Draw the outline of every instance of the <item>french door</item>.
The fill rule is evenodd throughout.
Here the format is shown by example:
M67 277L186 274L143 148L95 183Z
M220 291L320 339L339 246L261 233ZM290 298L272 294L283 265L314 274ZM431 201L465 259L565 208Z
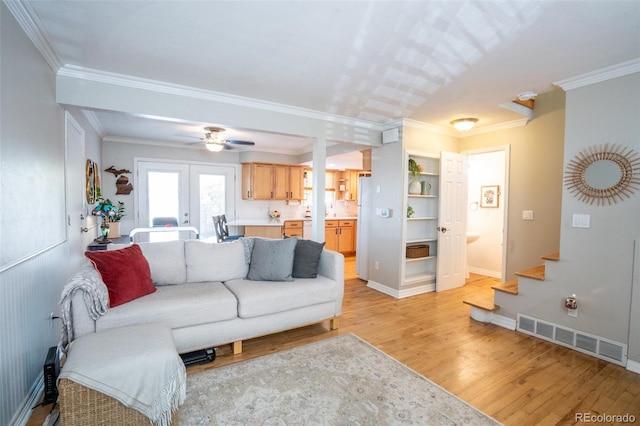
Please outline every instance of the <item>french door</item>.
M236 168L232 166L217 166L179 163L137 161L138 186L137 197L138 214L136 227L154 227L154 220L159 218L175 220L179 226L191 226L199 229L200 239L216 239L212 216L223 214L233 218L235 209L235 178ZM151 233L149 241L156 241L177 238L171 233Z

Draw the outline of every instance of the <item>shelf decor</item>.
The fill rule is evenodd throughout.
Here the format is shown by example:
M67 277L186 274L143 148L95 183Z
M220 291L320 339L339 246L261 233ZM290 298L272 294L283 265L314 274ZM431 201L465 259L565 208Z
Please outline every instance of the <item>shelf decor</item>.
M499 207L499 185L493 185L489 186L481 186L481 194L480 207L485 208L495 208Z
M421 194L422 185L418 179L422 170L422 166L418 164L414 159L410 158L408 162L408 170L411 178L411 182L409 186L409 194Z

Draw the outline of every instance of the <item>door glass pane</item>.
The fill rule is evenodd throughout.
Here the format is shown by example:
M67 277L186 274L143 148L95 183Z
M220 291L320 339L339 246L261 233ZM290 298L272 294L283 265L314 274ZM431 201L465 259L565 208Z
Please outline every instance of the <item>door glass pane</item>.
M205 240L208 239L217 239L213 225L213 216L225 214L226 209L225 200L226 179L224 175L199 174L199 204L200 226L200 238Z
M148 192L149 220L148 227L153 227L154 218L174 218L177 222L179 218L180 176L180 172L156 172L150 171L148 174ZM179 232L164 232L160 233L149 233L149 241L153 242L174 240L179 238Z
M152 227L154 218L166 217L175 218L177 222L179 215L179 186L180 174L177 172L148 172L149 222L147 226Z

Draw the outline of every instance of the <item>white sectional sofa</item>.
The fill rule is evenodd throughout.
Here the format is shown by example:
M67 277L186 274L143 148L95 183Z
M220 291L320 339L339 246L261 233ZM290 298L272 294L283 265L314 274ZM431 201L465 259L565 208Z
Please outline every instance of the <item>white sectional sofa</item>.
M221 244L190 240L138 244L148 264L154 288L151 293L114 307L107 307L95 294L104 294L106 286L94 264L88 262L70 281L63 293L62 303L66 334L69 341L86 334L117 327L143 323L160 322L168 324L172 330L178 352L182 353L232 343L234 353L241 353L243 340L323 321L330 320L330 329L337 329L344 292L344 257L339 253L316 247L310 251L320 252L316 278L298 278L294 276L313 276L315 263L307 258L311 242L296 239L274 240L248 238ZM133 248L128 245L111 245L107 255L121 255ZM292 244L294 248L294 265L289 262Z

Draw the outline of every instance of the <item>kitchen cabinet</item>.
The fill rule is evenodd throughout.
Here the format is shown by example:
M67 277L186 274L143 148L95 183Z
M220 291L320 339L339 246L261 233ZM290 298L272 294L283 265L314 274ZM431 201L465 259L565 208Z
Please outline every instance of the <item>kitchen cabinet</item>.
M247 200L303 200L303 166L262 163L242 163L242 199Z
M273 164L257 163L242 163L242 199L249 200L269 200L273 198L274 173Z
M277 239L281 239L283 234L282 226L268 225L269 226L253 225L246 225L244 235L246 237L257 237Z
M356 201L358 192L358 175L359 171L355 170L345 170L343 171L337 172L338 174L336 190L336 199L343 201Z
M303 238L303 220L288 220L284 222L283 233L284 237L296 237Z
M341 253L351 253L355 252L356 232L356 220L325 220L325 248L331 250L337 251Z
M327 170L325 173L325 191L335 191L336 179L336 170ZM313 169L305 169L304 172L305 177L304 182L304 187L307 189L312 189L313 179Z
M304 185L304 169L302 166L280 165L275 164L274 166L274 184L273 188L274 194L274 199L279 200L302 200L304 195L303 191Z

